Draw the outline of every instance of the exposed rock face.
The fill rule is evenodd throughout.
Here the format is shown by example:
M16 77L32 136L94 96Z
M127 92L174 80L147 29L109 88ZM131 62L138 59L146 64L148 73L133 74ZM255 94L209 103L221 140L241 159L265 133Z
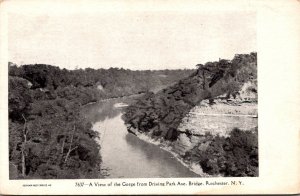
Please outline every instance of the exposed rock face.
M190 138L187 134L183 133L180 133L178 137L178 138L174 144L173 150L177 153L182 156L184 156L186 152L191 150L197 145L205 140L205 137L203 136L199 136L191 135Z
M243 116L243 114L231 113L235 116L232 116L214 114L212 116L209 114L204 114L196 115L201 112L202 106L197 106L190 111L183 119L182 122L178 128L179 132L178 138L174 144L174 151L183 156L198 144L202 151L206 149L204 147L208 145L207 140L207 134L213 137L210 138L212 139L217 136L229 137L231 132L234 128L238 128L242 131L255 129L257 127L258 119L250 115L248 116Z
M127 108L123 117L129 129L136 129L140 132L150 132L153 138L161 138L172 141L176 141L179 136L180 132L178 128L181 123L183 118L189 113L189 111L203 100L207 100L212 103L217 96L226 95L229 99L231 95L237 97L238 93L246 82L252 82L256 80L256 53L250 53L252 54L236 55L232 61L222 60L215 62L210 62L203 65L198 65L199 68L193 74L186 78L181 80L172 86L155 93L149 93L147 94L137 102ZM184 142L183 146L189 146L188 140L184 137L180 139Z
M204 65L198 65L198 70L188 77L171 86L156 93L148 93L136 103L127 108L123 117L128 127L128 131L138 136L142 135L149 137L161 144L167 146L170 150L178 155L181 160L188 164L190 168L198 168L201 174L217 176L219 175L230 176L258 176L257 106L256 53L252 53L249 55L236 55L232 61L220 60L219 62L207 63Z
M248 130L252 129L257 126L257 115L258 117L257 108L257 95L256 91L257 87L255 83L249 81L242 86L240 91L239 91L233 96L222 95L210 100L207 99L200 102L198 105L191 109L189 113L183 118L181 123L177 129L182 133L188 132L190 134L201 136L205 135L207 132L213 135L219 135L228 136L230 132L233 128L238 128L242 130Z
M181 123L178 128L179 134L178 138L173 145L173 150L178 154L182 156L193 149L200 152L206 150L210 143L206 134L209 134L214 137L218 135L221 136L228 137L234 128L238 128L241 130L251 130L257 127L258 120L257 118L257 86L255 82L249 81L241 87L240 91L236 92L235 96L232 95L228 96L225 94L212 99L206 99L201 101L198 105L191 109L189 113L183 118Z

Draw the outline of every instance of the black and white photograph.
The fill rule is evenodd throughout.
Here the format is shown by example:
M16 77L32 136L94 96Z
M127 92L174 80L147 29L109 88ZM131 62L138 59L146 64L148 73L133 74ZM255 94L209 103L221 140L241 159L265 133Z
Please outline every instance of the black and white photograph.
M279 92L286 81L282 78L271 79L272 72L263 71L269 68L265 63L269 53L274 59L281 58L260 48L264 44L269 40L258 38L263 32L257 9L234 9L224 6L217 9L212 7L217 4L197 3L198 8L179 6L184 4L168 4L151 1L147 3L95 1L90 1L88 6L82 2L73 5L67 2L61 8L57 2L38 3L32 0L32 5L40 5L39 10L33 6L25 6L24 2L16 1L23 6L7 9L6 16L7 49L6 53L7 95L7 108L5 113L7 120L7 155L6 159L8 181L20 184L25 190L32 186L52 186L56 183L72 182L73 190L102 186L107 188L103 193L115 194L113 187L140 188L152 189L176 186L176 190L197 188L198 193L202 187L226 187L227 192L234 187L242 188L272 173L261 168L274 167L283 155L267 152L276 144L274 151L284 145L278 143L280 136L274 134L267 126L280 127L280 123L288 122L285 118L288 113L281 113L277 107L278 119L266 113L276 109L276 103L281 103L279 97L260 95L274 90L265 86L274 82L278 96L290 96ZM274 73L287 77L282 67L274 67ZM293 90L291 85L287 90Z
M8 20L17 22L9 24L9 128L9 159L11 179L58 179L103 178L148 178L205 177L213 176L224 177L247 177L258 176L258 139L257 84L256 17L255 13L224 13L196 14L149 12L124 13L117 14L60 16L49 16L11 15Z

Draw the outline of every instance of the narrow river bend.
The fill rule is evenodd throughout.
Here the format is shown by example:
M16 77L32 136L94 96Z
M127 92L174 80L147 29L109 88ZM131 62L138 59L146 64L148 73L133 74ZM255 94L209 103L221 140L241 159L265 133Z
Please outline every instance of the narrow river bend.
M161 177L165 178L174 177L200 177L184 166L170 153L153 144L151 144L141 140L134 135L127 132L126 126L121 118L124 107L118 107L121 103L130 104L133 100L132 96L131 98L123 98L108 100L87 105L82 109L86 117L93 125L93 129L99 133L100 139L102 162L102 168L107 171L108 178L156 178Z

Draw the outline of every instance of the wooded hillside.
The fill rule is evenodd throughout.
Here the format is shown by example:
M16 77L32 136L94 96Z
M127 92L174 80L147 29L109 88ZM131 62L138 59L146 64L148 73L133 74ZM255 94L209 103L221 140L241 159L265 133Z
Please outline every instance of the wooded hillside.
M234 96L240 89L243 84L250 80L256 81L257 75L257 56L255 52L250 54L246 54L236 55L232 61L222 59L216 62L209 62L204 65L199 64L197 70L192 74L173 85L162 90L157 93L148 93L136 103L127 108L123 118L127 124L141 132L153 131L153 137L163 137L164 139L173 141L177 139L178 133L177 129L182 119L196 104L205 99L209 99L212 101L217 96L225 94Z
M241 130L237 128L233 128L227 137L221 136L212 132L204 135L195 135L189 130L185 130L182 133L178 128L184 118L189 112L193 108L202 101L205 100L210 104L215 104L214 99L218 99L221 94L229 102L237 98L242 87L247 83L252 83L247 90L257 94L257 53L251 53L249 54L237 54L231 61L222 59L215 62L209 62L204 65L198 65L198 69L192 74L173 85L162 90L156 93L148 93L137 102L126 108L123 118L128 127L128 131L137 135L145 135L150 137L174 152L179 149L184 151L178 155L185 163L200 166L202 174L205 173L216 176L220 175L227 176L258 176L258 137L257 126L252 130ZM216 122L207 126L213 126L218 127Z
M180 78L190 74L191 70L136 71L113 68L107 70L101 69L97 70L91 69L68 70L48 65L41 64L17 66L9 62L9 147L10 179L23 178L99 178L103 177L101 173L101 162L100 147L96 140L99 134L91 129L91 123L87 122L81 113L81 107L88 103L107 98L117 97L146 92L157 89L171 84Z

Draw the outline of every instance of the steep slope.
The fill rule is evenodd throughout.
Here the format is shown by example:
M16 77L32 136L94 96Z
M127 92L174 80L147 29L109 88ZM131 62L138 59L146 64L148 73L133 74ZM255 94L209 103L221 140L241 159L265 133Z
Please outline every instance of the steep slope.
M236 96L241 87L247 82L256 80L256 60L257 56L255 52L250 54L246 54L236 55L232 61L223 60L223 59L217 62L210 62L203 65L198 65L198 69L193 74L170 87L164 89L155 94L153 93L149 93L142 98L135 104L128 107L123 117L130 131L148 132L154 138L163 138L172 141L176 140L179 134L178 127L185 115L195 106L203 100L207 99L213 102L213 99L221 95L231 96Z
M150 141L161 146L172 153L184 164L194 171L202 176L258 176L258 148L257 115L257 57L256 53L236 55L232 61L222 60L216 62L199 65L197 71L174 85L164 89L155 94L149 93L132 105L127 108L123 116L124 121L127 125L128 131L145 140Z
M160 70L152 71L148 70L140 71L134 71L116 68L94 70L89 68L85 69L67 70L54 66L42 64L26 65L19 66L9 62L9 85L8 101L9 105L9 151L10 175L10 179L33 178L42 179L97 178L102 178L105 174L102 173L101 162L100 146L96 139L99 137L98 132L93 130L91 122L86 119L82 111L83 105L100 100L117 97L121 97L153 90L156 91L177 81L182 77L189 75L194 70Z

